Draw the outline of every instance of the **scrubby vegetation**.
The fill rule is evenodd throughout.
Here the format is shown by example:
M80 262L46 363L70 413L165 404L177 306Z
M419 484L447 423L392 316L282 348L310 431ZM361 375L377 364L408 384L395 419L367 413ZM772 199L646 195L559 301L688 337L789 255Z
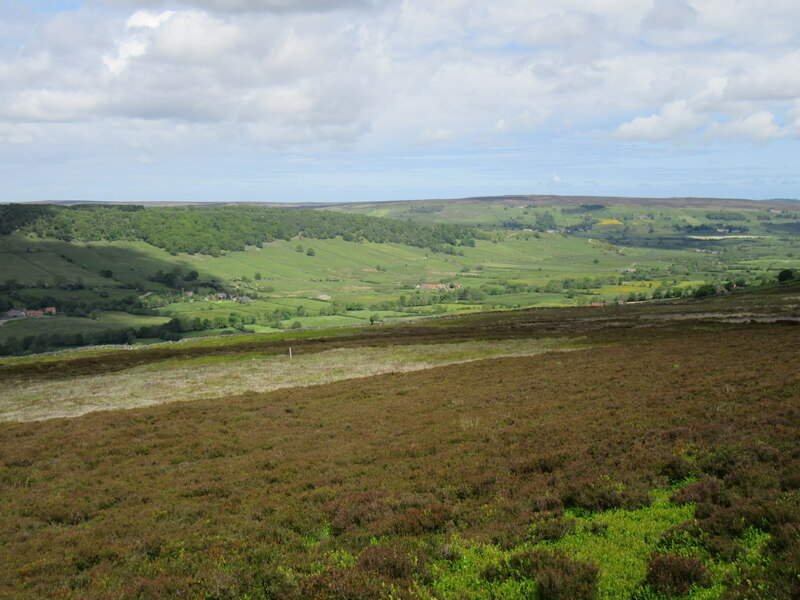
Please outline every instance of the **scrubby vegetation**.
M0 367L3 382L59 380L80 387L83 377L124 372L138 365L190 359L233 359L241 353L259 370L258 350L285 348L290 339L297 354L327 348L494 339L576 338L585 350L486 360L263 393L247 390L210 399L0 426L0 596L11 598L415 598L668 599L750 598L791 599L799 595L800 457L799 376L789 365L798 364L796 282L764 291L654 308L645 305L476 315L412 326L376 327L341 335L299 333L278 339L217 340L128 352L108 351L42 359L14 359ZM712 310L729 315L772 315L761 322L711 317Z

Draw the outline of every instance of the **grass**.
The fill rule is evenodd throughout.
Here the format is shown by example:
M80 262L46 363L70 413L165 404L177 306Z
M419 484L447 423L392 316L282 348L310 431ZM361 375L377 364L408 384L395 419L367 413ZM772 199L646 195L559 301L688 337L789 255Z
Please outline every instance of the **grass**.
M30 335L46 335L56 332L64 334L84 334L96 332L113 331L120 329L134 328L165 323L170 319L164 317L135 315L117 311L106 311L100 313L96 319L58 315L53 317L30 318L11 320L0 326L0 343L6 342L12 336L20 339Z
M323 383L390 372L406 372L442 365L501 356L528 356L548 351L575 349L580 340L544 339L453 343L380 347L342 348L311 354L295 354L290 361L288 355L240 354L229 356L167 361L131 369L112 375L99 375L33 383L26 381L0 383L0 421L26 421L60 417L72 417L96 410L110 410L173 402L212 398L234 394L243 391L263 393L277 389Z

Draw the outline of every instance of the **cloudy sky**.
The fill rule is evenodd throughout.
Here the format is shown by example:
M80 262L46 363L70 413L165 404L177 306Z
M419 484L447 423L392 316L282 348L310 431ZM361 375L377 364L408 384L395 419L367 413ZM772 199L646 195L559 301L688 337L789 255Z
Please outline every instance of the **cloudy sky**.
M800 197L800 2L794 0L219 0L0 0L0 202L57 199L145 201L150 200L332 201L404 199L528 193L647 196Z

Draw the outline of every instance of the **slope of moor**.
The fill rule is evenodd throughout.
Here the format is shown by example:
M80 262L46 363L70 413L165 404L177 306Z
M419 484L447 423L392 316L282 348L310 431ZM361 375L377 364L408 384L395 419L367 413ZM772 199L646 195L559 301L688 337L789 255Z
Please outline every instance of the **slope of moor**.
M11 598L639 598L792 598L798 596L800 489L800 395L797 286L786 286L758 296L734 296L697 303L571 311L525 311L456 319L400 329L396 339L443 344L465 339L554 336L579 338L585 349L482 360L263 393L248 391L209 399L0 426L0 596ZM3 379L63 378L78 383L88 369L95 377L129 367L113 363L127 355L113 352L95 357L13 361L3 367ZM324 344L391 345L394 336L379 329ZM235 356L237 345L207 346L207 352ZM155 365L180 346L150 351ZM62 364L60 376L43 366Z

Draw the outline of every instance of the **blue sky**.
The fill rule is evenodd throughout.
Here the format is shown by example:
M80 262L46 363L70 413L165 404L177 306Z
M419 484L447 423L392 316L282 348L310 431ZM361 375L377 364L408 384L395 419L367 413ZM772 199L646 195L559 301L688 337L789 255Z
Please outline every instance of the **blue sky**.
M67 199L135 201L358 201L519 194L799 198L800 192L800 4L794 0L504 0L489 3L471 0L6 0L0 3L0 202Z

